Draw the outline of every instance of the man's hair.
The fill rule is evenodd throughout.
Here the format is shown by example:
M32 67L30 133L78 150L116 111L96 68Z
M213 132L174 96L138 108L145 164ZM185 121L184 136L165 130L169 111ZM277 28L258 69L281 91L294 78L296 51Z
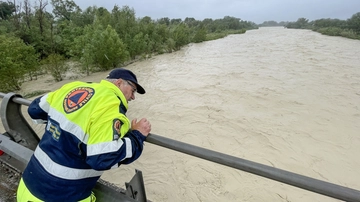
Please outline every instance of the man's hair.
M113 83L117 80L119 79L112 79L106 78L105 80L109 81L109 82Z

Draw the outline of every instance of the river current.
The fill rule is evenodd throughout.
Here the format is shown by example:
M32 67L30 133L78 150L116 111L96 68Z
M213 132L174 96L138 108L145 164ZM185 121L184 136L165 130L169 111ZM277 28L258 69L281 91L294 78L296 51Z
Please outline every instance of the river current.
M222 39L189 45L174 53L160 55L126 66L138 75L138 80L148 92L144 95L136 94L136 100L129 103L128 114L129 119L147 117L152 124L152 133L190 144L306 176L360 190L360 41L337 37L325 36L309 30L297 30L274 27L248 31L244 34L226 36ZM216 202L235 201L262 202L266 201L301 202L332 202L337 200L239 170L234 169L154 145L146 142L142 156L134 164L120 166L120 168L105 172L102 178L124 188L124 182L129 181L137 169L143 172L147 198L155 202ZM32 89L43 89L55 90L63 83L53 84L39 82L36 87L29 85ZM96 82L105 77L108 73L96 73L81 80Z
M222 39L189 45L174 53L161 55L133 64L128 67L138 74L138 78L148 92L144 95L138 95L136 100L130 103L129 118L146 117L152 122L152 133L187 143L314 178L360 190L360 78L360 41L337 37L325 36L309 30L297 30L274 27L248 31L244 34L232 35ZM143 172L147 195L150 200L179 202L188 201L257 201L299 201L337 201L330 198L238 170L233 169L154 145L146 142L143 154L136 163L106 173L103 178L123 186L121 181L132 176L136 167Z

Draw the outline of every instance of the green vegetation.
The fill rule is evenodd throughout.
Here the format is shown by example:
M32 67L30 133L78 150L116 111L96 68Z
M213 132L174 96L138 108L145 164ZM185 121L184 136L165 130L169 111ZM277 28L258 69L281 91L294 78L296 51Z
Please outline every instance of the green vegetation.
M52 75L56 82L62 81L64 78L65 74L68 69L68 67L66 63L65 62L65 57L59 54L50 54L46 59L42 60L43 66L47 71L48 72Z
M95 71L104 71L122 65L127 64L134 60L149 57L154 54L169 53L181 49L184 45L222 38L230 34L238 34L245 33L247 29L258 29L257 24L226 15L223 19L205 19L201 21L188 17L183 20L164 18L154 20L147 16L142 18L136 18L134 9L127 6L120 7L115 5L111 11L101 7L91 6L82 11L73 0L51 0L52 13L47 12L48 1L36 0L35 5L31 5L30 0L15 0L6 2L0 1L0 91L6 92L20 90L21 84L24 80L36 79L38 75L45 72L53 76L55 81L60 81L64 79L64 75L69 68L66 61L70 60L82 64L78 67L88 75Z
M282 21L278 23L279 22L273 21L265 21L257 26L262 27L268 27L281 26L285 26L290 22L286 22Z
M16 37L12 36L0 35L0 91L6 92L13 90L20 90L21 83L25 75L28 74L30 77L35 72L38 66L37 61L37 55L33 47L27 45L20 39Z
M339 36L354 39L360 39L360 12L355 14L350 18L346 20L332 19L322 19L311 21L305 18L300 18L295 22L291 22L286 25L287 28L300 29L310 29L325 35L334 36Z

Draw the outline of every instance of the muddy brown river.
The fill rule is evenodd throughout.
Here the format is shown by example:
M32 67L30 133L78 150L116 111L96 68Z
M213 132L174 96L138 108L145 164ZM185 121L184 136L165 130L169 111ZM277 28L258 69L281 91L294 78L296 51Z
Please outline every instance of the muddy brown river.
M192 44L175 53L162 55L128 66L138 74L147 91L145 95L138 95L136 100L130 103L129 118L146 117L152 122L153 133L198 146L249 160L325 181L360 190L360 41L337 37L326 36L307 30L296 30L277 27L250 31L242 35L232 35L223 39L197 44ZM123 186L121 181L125 178L130 178L136 168L143 171L148 196L151 200L179 202L188 201L257 201L289 201L294 202L313 201L337 201L330 198L261 177L213 163L147 143L142 157L134 164L106 173L103 178Z
M222 39L196 44L191 44L174 53L159 55L143 61L134 63L127 67L136 73L140 82L148 92L144 95L137 95L135 101L130 102L128 115L130 119L145 117L152 122L152 133L204 148L329 182L360 190L360 41L337 37L326 36L307 30L297 30L274 27L249 31L240 35L231 35ZM158 202L201 202L247 201L252 202L274 201L295 202L332 202L337 200L238 170L210 162L154 145L146 142L143 154L136 162L105 173L102 178L124 188L124 182L129 181L137 168L143 172L148 199ZM94 74L80 80L89 81L98 81L106 76L107 72ZM37 83L37 88L54 90L61 84Z

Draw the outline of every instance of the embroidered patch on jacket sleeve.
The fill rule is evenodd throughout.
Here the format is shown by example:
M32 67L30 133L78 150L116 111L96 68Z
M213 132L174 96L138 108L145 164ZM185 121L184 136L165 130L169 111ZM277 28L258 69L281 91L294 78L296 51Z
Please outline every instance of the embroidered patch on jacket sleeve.
M96 91L92 88L88 87L79 87L70 91L66 96L63 102L64 111L69 114L79 109L85 105L93 96L95 92Z
M113 122L113 140L118 140L120 136L120 130L122 125L122 121L121 123L120 119L114 119Z
M47 124L46 129L52 136L52 137L55 141L59 141L61 135L61 131L62 131L58 123L54 121L49 121Z

